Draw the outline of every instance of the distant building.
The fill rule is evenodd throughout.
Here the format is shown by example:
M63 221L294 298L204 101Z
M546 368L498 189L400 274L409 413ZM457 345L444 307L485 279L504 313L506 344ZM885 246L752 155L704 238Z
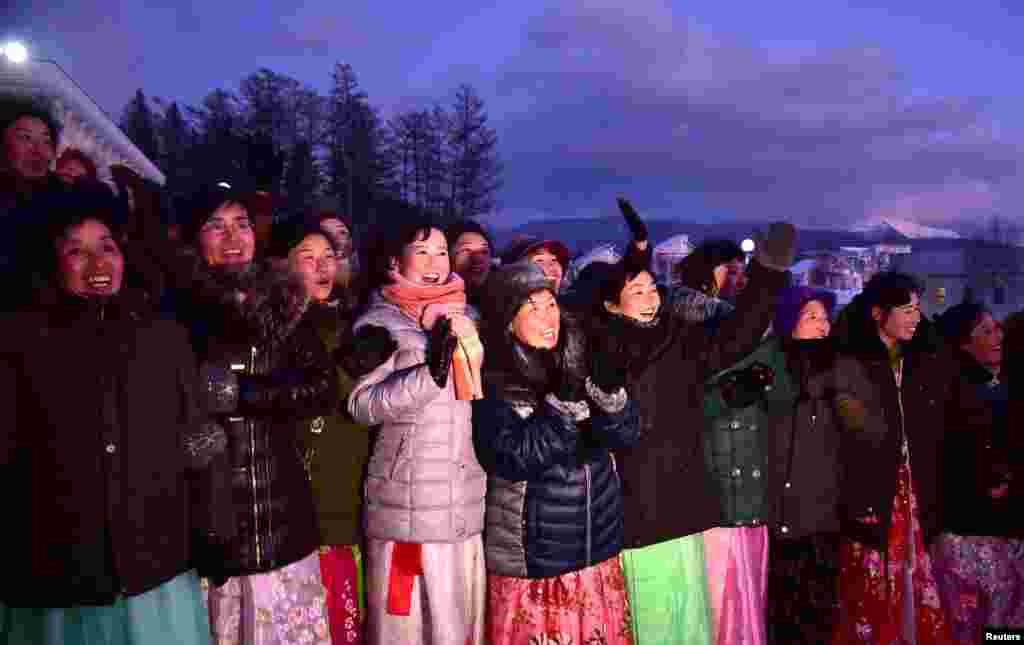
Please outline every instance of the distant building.
M965 300L987 305L999 319L1024 308L1024 248L978 241L962 240L953 244L916 244L913 254L900 256L894 262L892 269L909 273L921 280L925 288L921 309L928 315L935 315Z
M109 179L108 167L113 164L123 164L143 177L160 185L165 184L165 176L132 142L109 116L56 64L50 61L29 60L23 63L12 63L0 56L0 92L46 99L54 104L56 114L64 126L58 144L57 157L68 147L78 148L95 162L103 179Z

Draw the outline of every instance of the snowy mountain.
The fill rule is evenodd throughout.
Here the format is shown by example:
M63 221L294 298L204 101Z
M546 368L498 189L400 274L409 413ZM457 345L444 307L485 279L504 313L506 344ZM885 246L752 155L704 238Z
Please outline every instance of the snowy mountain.
M882 239L900 237L913 240L924 239L962 239L961 235L955 231L927 226L909 221L883 217L874 217L863 221L848 229L872 239Z

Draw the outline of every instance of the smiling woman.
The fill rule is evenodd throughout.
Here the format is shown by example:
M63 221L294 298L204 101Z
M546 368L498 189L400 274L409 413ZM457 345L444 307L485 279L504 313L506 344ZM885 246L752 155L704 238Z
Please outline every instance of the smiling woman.
M469 400L479 396L479 373L483 360L472 308L467 305L463 279L451 271L447 241L440 229L429 221L412 220L386 231L369 257L373 261L370 305L354 325L356 335L374 325L386 329L398 345L392 357L358 380L347 402L350 415L361 424L381 427L367 468L365 518L367 554L367 639L370 644L401 643L483 643L484 573L482 537L486 477L473 451Z
M77 644L95 642L98 633L110 645L145 643L198 645L210 643L210 628L193 562L195 543L229 538L231 523L218 521L226 508L212 504L211 489L198 482L227 481L224 429L203 420L196 385L195 361L184 329L175 323L154 318L145 303L122 288L123 258L116 239L116 201L105 188L81 186L47 197L49 224L38 251L47 258L50 282L30 308L4 319L0 339L0 404L6 415L0 435L0 481L5 489L26 485L32 494L11 497L7 512L22 530L4 532L2 548L18 555L0 583L0 642Z

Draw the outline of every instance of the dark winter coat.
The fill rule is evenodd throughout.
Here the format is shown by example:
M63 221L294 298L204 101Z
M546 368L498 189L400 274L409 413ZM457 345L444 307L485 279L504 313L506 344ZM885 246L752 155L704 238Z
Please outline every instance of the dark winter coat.
M312 483L323 545L356 545L362 541L362 524L363 480L370 451L370 429L354 421L348 414L345 404L354 384L353 376L339 366L335 369L339 404L330 415L300 422L299 434L305 441L305 457ZM325 346L332 354L342 346L348 346L352 323L336 305L312 304L308 313Z
M11 174L0 171L0 275L7 276L8 286L0 310L13 311L30 307L37 295L37 291L45 286L45 280L41 277L47 270L38 264L45 251L52 254L52 246L45 240L50 214L45 206L47 194L56 191L66 190L66 186L56 175L50 174L38 182L26 182L15 177Z
M172 322L149 319L126 293L100 303L61 293L50 300L0 321L0 406L5 420L0 431L0 484L6 492L6 523L0 543L8 559L0 586L0 601L9 606L56 607L111 604L118 596L142 594L191 568L192 539L211 530L231 531L230 523L215 523L225 515L202 487L212 470L227 478L223 432L204 423L199 411L195 361L184 329Z
M838 531L839 459L840 436L835 415L834 351L828 341L785 341L772 337L750 356L712 379L705 401L705 408L709 421L706 452L708 466L719 485L723 503L723 526L769 525L779 537L792 539L814 534ZM751 404L731 409L726 405L721 388L722 379L756 362L762 363L774 369L775 379L766 388L739 396Z
M634 448L617 452L619 470L622 475L626 518L626 548L638 548L697 533L721 524L721 502L717 486L704 465L704 385L713 374L740 360L758 346L775 313L779 291L789 284L790 273L771 270L753 262L750 271L750 282L737 301L735 313L711 325L694 322L695 309L688 315L673 315L665 305L655 324L641 325L623 317L598 313L588 334L591 340L607 348L618 346L630 354L629 392L641 409L641 439Z
M952 433L988 433L991 427L991 411L978 397L974 387L961 378L959 364L950 348L941 342L930 322L923 318L912 340L902 346L903 366L902 387L898 387L887 349L878 336L874 322L859 310L856 299L847 309L832 332L839 344L840 356L837 362L837 380L841 388L863 404L867 416L862 427L850 427L844 418L841 440L840 520L843 534L848 538L884 548L890 524L903 436L907 438L914 488L919 510L919 520L927 544L944 524L942 513L950 474L945 461L947 440ZM859 519L873 515L879 518L878 524L862 523Z
M199 270L184 313L191 326L193 344L201 361L239 371L239 405L237 411L220 419L227 432L234 475L234 517L239 533L220 562L209 562L203 571L213 577L228 577L271 571L306 557L321 544L311 485L303 464L305 433L315 431L317 420L335 411L339 402L337 372L313 324L305 316L308 300L300 283L267 267L255 266L239 275ZM247 294L242 303L236 295L240 292Z
M1024 471L1019 463L1024 452L1024 436L1019 427L1011 427L1009 416L1009 384L1001 378L996 380L991 373L966 352L957 351L962 378L976 390L978 397L989 405L993 414L993 423L989 432L980 428L973 432L951 432L945 446L946 488L945 514L943 530L962 535L1024 537ZM994 499L989 492L1003 484L1008 484L1007 495Z
M583 362L584 341L581 335L563 323L559 348L551 352L527 348L508 337L502 348L491 342L484 376L485 398L473 402L474 443L479 461L488 474L485 548L489 573L520 578L547 578L586 568L617 555L623 546L623 514L621 485L612 452L633 445L638 439L639 423L636 404L629 400L621 411L608 414L592 403L590 418L578 424L545 401L566 361Z

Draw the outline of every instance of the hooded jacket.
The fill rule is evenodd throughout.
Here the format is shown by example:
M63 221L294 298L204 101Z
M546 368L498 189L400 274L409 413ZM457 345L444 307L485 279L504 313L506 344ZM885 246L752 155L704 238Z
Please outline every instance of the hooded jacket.
M488 336L491 356L484 374L486 397L473 403L474 445L488 476L486 554L489 573L520 578L547 578L587 568L619 554L623 540L622 490L613 452L636 444L640 428L637 405L631 401L612 413L591 402L589 419L577 423L546 400L570 365L586 365L584 334L563 316L558 347L550 351L527 348L507 333Z

